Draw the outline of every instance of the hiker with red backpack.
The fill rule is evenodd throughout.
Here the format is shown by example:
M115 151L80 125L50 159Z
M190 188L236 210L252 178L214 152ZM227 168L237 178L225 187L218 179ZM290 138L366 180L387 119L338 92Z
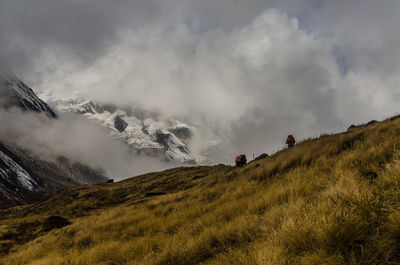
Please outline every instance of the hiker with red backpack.
M246 164L247 160L245 155L238 155L235 160L236 166L237 167L241 167Z
M295 139L293 135L288 135L286 142L286 143L288 146L290 148L294 146L296 141L295 140Z

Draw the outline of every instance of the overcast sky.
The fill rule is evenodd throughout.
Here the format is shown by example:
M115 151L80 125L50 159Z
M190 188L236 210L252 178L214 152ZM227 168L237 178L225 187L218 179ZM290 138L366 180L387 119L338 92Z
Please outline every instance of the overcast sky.
M400 32L398 28L400 8L399 0L264 0L95 0L1 0L0 5L0 63L11 67L37 90L51 90L61 96L77 93L82 93L98 100L124 104L139 105L151 110L159 110L167 115L192 119L211 135L221 141L221 148L212 154L216 162L227 162L236 151L249 154L275 151L283 145L286 136L290 133L301 139L346 129L350 124L388 117L399 112L400 88ZM202 146L201 132L195 147Z

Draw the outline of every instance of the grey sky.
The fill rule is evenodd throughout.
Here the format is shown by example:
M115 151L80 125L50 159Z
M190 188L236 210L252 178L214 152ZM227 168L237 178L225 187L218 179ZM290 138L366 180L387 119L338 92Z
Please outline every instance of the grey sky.
M36 0L2 0L0 4L0 58L38 89L51 89L56 93L65 95L74 92L85 93L98 100L137 105L159 110L168 115L180 116L200 123L215 134L206 133L221 140L221 150L215 153L216 159L225 162L236 152L255 153L270 152L280 147L288 133L304 138L328 132L346 129L348 125L386 117L398 112L400 76L400 32L398 28L399 0L375 0L265 0L206 0L202 1L188 0L91 0ZM201 145L201 139L193 145Z

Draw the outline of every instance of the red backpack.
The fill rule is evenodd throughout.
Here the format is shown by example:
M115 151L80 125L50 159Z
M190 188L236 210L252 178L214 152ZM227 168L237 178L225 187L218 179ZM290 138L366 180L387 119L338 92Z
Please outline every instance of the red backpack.
M295 139L293 135L289 135L287 139L287 141L288 143L293 142L295 142Z

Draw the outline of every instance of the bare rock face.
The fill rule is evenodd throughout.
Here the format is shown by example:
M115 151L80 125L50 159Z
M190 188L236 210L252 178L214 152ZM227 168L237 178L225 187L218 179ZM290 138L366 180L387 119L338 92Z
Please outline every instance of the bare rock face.
M128 123L119 116L116 116L114 120L114 127L120 132L124 132L125 130L128 125Z
M33 90L22 81L14 76L7 77L3 76L0 76L0 103L3 108L8 108L16 106L20 106L23 110L30 111L41 112L45 113L52 118L56 118L57 116L56 112L48 105L39 98L33 91Z
M192 132L189 127L183 126L178 126L178 127L171 129L168 130L174 134L174 135L183 140L187 140L191 138L192 136Z
M156 136L157 142L164 146L168 150L178 149L182 152L185 153L189 153L189 151L186 145L181 142L175 135L166 130L157 130L156 132Z

